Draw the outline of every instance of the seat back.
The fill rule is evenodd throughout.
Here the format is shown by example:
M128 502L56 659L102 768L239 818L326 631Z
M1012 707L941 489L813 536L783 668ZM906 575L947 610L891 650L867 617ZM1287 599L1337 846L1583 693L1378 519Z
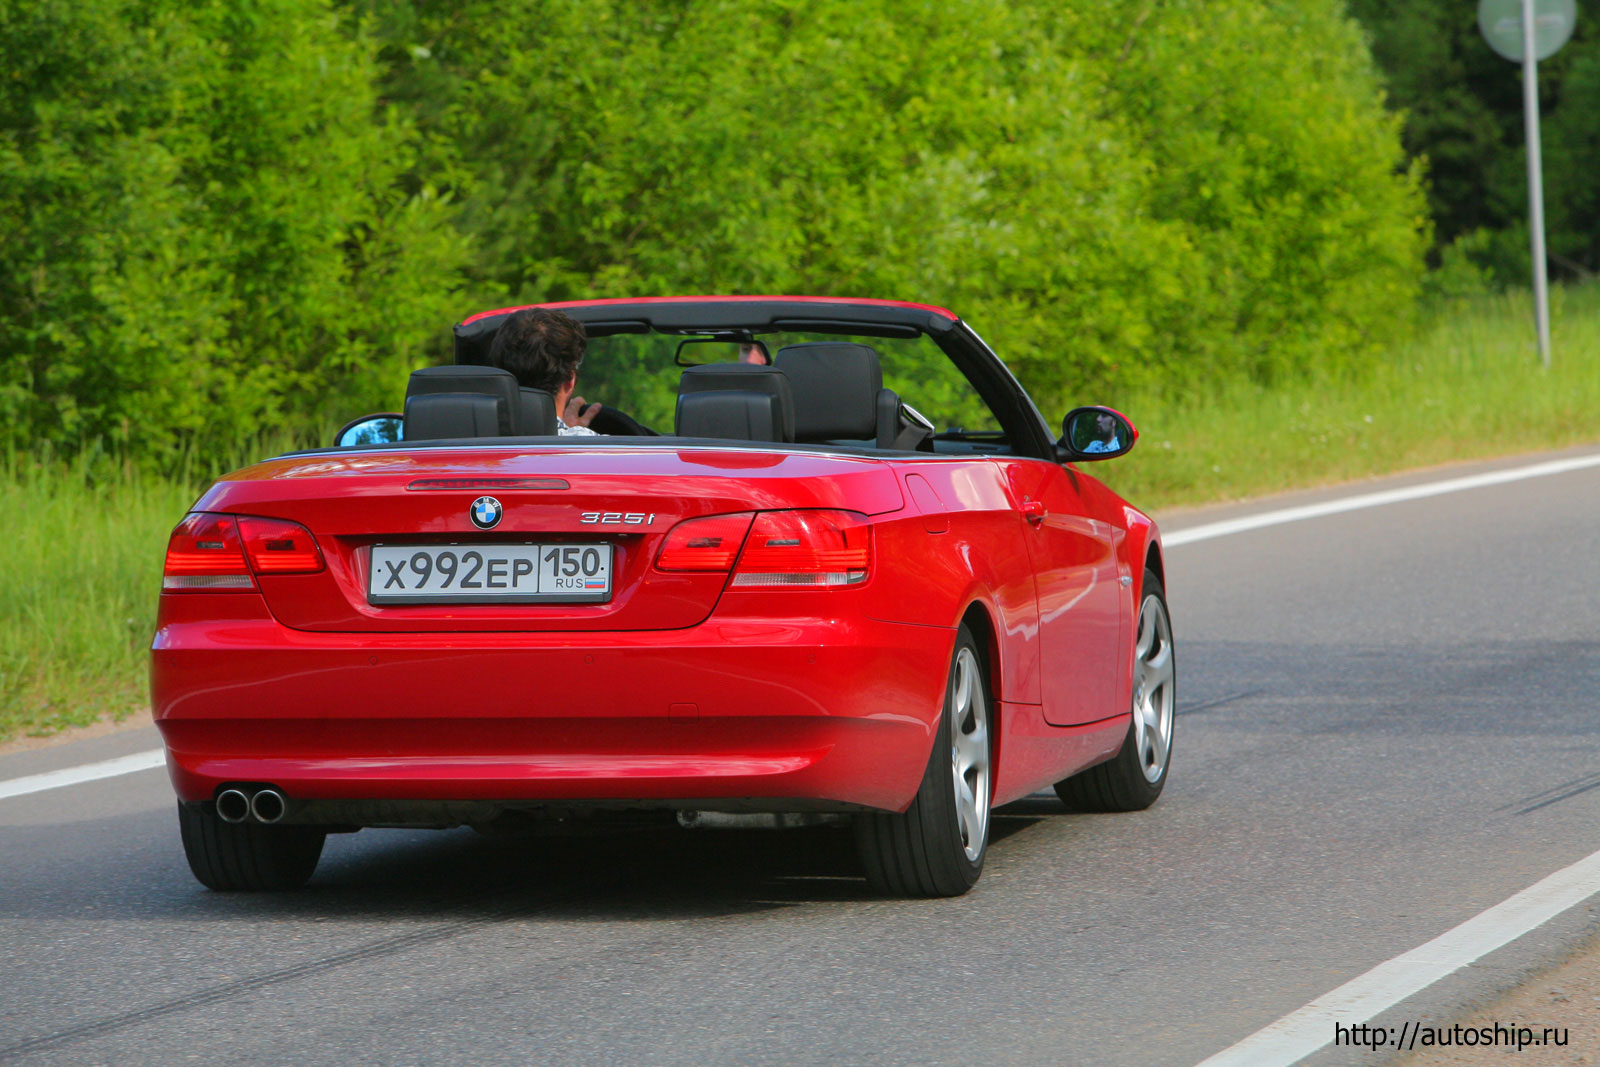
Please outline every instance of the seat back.
M877 352L866 344L839 342L808 342L783 347L777 353L773 365L787 376L795 400L796 440L805 441L876 439L879 425L879 394L883 390L881 369Z
M512 372L500 368L471 365L452 365L419 369L411 374L407 389L407 436L412 437L410 422L413 400L439 395L459 396L476 395L489 398L493 405L493 427L482 432L449 434L444 436L488 436L555 435L558 429L553 397L545 390L520 388ZM477 405L471 405L472 415L458 401L441 405L422 405L427 426L482 427L483 416Z
M676 416L676 431L679 436L720 438L749 441L778 442L781 438L783 415L778 401L772 394L750 391L728 390L680 396Z
M794 402L786 376L774 367L740 363L726 363L687 368L681 376L675 424L678 436L705 436L786 443L795 441Z
M558 434L559 430L554 398L547 390L522 387L519 391L520 410L519 433L524 435L547 436Z
M411 398L435 394L483 394L494 398L497 405L497 433L488 436L510 436L517 433L521 406L516 378L508 371L495 367L451 365L425 368L412 372L407 385L408 412Z
M403 439L409 441L501 436L501 406L497 397L484 393L455 392L451 393L427 393L408 397L405 405Z
M877 351L865 344L846 342L808 342L784 346L777 353L773 365L784 372L790 381L796 404L796 439L803 442L872 440L880 448L916 449L928 438L928 431L905 417L899 395L883 387L881 367Z

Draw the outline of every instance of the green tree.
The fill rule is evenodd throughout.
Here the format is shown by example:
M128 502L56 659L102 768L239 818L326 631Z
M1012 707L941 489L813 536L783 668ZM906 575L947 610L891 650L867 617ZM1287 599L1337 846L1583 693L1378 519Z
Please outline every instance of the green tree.
M1525 132L1520 67L1495 54L1483 39L1476 20L1477 4L1451 0L1350 0L1351 13L1362 22L1389 86L1391 106L1405 115L1404 143L1409 153L1427 163L1429 208L1436 223L1437 257L1454 247L1503 281L1525 285L1529 266ZM1559 53L1539 65L1548 246L1557 275L1586 276L1600 270L1600 186L1593 181L1600 159L1600 33L1600 0L1579 0L1575 36Z
M402 192L396 179L417 165L408 122L380 107L374 87L373 46L358 23L343 21L321 0L210 0L180 4L143 0L0 0L0 187L0 417L11 445L26 447L45 440L72 447L100 437L159 455L189 444L205 455L261 430L306 425L321 414L392 401L393 381L442 330L462 245L444 202L425 188Z
M972 318L1031 384L1052 401L1133 382L1192 382L1207 375L1301 373L1314 364L1352 365L1405 325L1419 276L1423 208L1416 174L1406 168L1362 40L1335 0L1236 11L1189 0L1148 3L886 3L863 0L647 0L643 2L371 0L388 66L385 94L407 108L429 146L413 181L452 190L474 247L473 294L488 303L671 292L813 292L879 295L946 303Z

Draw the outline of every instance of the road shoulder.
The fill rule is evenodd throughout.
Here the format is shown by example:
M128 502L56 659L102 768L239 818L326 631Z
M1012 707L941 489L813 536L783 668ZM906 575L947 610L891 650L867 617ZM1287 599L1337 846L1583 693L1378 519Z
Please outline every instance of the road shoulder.
M110 737L153 727L153 718L150 709L145 709L118 720L106 718L87 726L70 728L43 736L22 736L0 743L0 758L59 747L80 742Z
M1508 1052L1515 1053L1514 1062L1521 1067L1545 1067L1549 1065L1592 1067L1600 1061L1600 933L1578 944L1565 960L1530 977L1485 1006L1462 1012L1439 1029L1449 1030L1450 1047L1411 1050L1389 1061L1396 1067L1452 1067L1502 1061ZM1564 1044L1527 1045L1519 1051L1514 1043L1517 1029L1529 1028L1523 1039L1542 1040L1549 1028L1551 1040L1564 1040ZM1424 1020L1422 1026L1436 1025Z

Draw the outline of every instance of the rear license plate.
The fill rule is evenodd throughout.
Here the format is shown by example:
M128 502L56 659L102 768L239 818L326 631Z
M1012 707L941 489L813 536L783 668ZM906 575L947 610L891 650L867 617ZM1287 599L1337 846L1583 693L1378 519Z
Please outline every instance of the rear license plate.
M601 603L611 599L612 548L610 544L564 544L373 545L368 600L372 604L507 603Z

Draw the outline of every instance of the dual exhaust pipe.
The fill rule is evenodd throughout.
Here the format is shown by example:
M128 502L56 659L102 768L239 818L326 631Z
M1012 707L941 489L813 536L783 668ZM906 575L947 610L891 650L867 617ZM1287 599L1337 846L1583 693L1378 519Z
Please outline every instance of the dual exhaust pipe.
M270 825L279 822L287 812L287 798L275 788L267 787L250 794L239 788L228 788L218 794L215 801L216 813L223 821L233 824L243 823L253 818L258 823Z

